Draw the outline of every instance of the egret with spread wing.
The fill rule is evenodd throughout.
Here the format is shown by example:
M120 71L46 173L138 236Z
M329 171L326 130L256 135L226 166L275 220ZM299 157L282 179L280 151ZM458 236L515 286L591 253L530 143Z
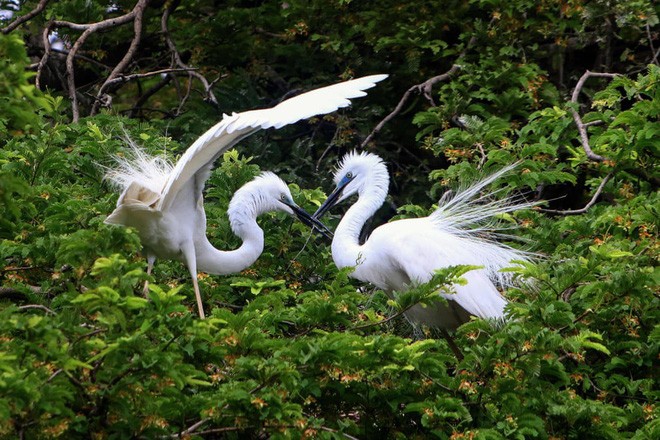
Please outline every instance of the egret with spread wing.
M506 285L511 279L499 270L510 265L511 260L528 260L526 253L495 241L496 235L488 223L495 215L533 206L533 203L510 200L492 200L492 194L480 195L482 189L513 168L507 167L449 198L441 200L437 209L428 217L398 220L383 225L375 229L363 245L359 243L360 233L365 223L383 203L388 193L389 174L381 158L371 153L349 153L343 159L334 176L336 188L312 217L319 218L330 208L354 194L358 194L358 200L347 211L336 228L332 244L332 258L339 268L354 267L351 277L376 285L391 296L393 291L403 291L411 286L429 281L437 269L457 265L476 265L484 268L467 272L464 276L468 284L454 286L455 293L442 295L448 300L425 307L415 305L405 313L411 321L443 329L455 328L468 320L471 315L484 318L503 318L506 301L498 291L495 285Z
M350 99L367 95L364 91L384 79L388 75L372 75L313 90L284 101L272 108L227 115L192 144L173 166L161 158L154 158L137 149L130 159L119 159L119 166L106 176L122 190L115 210L106 218L106 223L135 227L138 233L148 260L148 274L152 269L156 258L174 259L184 262L192 278L200 317L205 318L197 278L197 271L202 270L214 274L224 274L237 272L251 265L262 252L264 243L263 232L256 223L256 216L267 211L279 210L295 214L304 221L321 229L322 225L315 221L294 203L286 184L274 175L266 173L239 189L230 203L229 214L232 230L244 241L240 248L232 251L221 251L211 245L206 236L206 217L203 205L203 190L215 160L224 152L252 133L265 128L278 128L316 115L325 114L350 105Z

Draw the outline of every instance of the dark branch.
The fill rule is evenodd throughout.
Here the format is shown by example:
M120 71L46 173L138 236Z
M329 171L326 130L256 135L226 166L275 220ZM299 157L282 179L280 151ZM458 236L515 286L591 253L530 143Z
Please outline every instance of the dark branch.
M410 87L404 94L394 110L381 121L377 125L362 143L360 147L364 148L385 125L396 116L399 114L410 97L414 92L423 93L425 97L431 101L432 105L434 105L431 95L431 91L434 84L438 82L446 80L460 69L459 64L454 64L447 72L429 79L422 83Z
M82 30L83 32L74 43L66 59L67 81L68 90L72 106L73 118L73 122L78 122L80 115L77 94L75 83L74 62L77 53L90 35L101 30L119 26L134 20L139 13L141 15L149 0L139 0L135 7L131 11L124 15L94 23L84 24L79 24L66 21L57 21L53 22L55 27L67 27L74 30ZM123 60L113 71L109 77L109 80L113 78L124 69L123 63L126 58L126 55ZM134 36L129 52L134 46L135 40L140 38ZM141 31L141 22L138 27ZM127 52L127 56L133 54Z
M207 79L200 73L183 62L175 44L170 35L167 23L170 15L176 8L180 2L174 1L166 8L161 18L161 29L166 43L171 53L175 65L189 72L190 80L192 83L192 77L194 77L200 81L204 87L205 99L217 106L218 102L214 94L211 89L215 81L209 83Z
M7 26L0 31L4 34L7 34L17 28L17 27L33 18L42 12L48 4L50 0L41 0L33 10L24 15L19 17Z
M150 0L139 0L132 12L134 15L134 36L126 53L122 59L113 70L99 89L92 107L91 115L95 115L101 102L101 98L105 91L113 81L116 78L124 71L133 57L138 47L141 40L144 11Z
M136 116L148 100L148 99L159 91L164 87L172 80L173 76L171 75L167 75L162 78L160 82L152 87L139 97L139 98L133 107L129 111L129 116L132 117Z
M594 194L592 198L583 208L574 210L559 210L545 209L541 208L542 213L543 212L564 215L577 215L585 213L595 204L603 189L606 184L610 179L613 176L614 172L610 172L602 181L599 185Z

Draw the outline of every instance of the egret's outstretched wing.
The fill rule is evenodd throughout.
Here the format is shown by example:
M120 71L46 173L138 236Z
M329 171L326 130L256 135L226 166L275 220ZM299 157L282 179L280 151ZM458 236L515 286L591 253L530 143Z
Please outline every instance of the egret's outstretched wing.
M229 116L225 114L222 120L197 139L179 159L161 193L162 197L157 208L163 210L168 208L183 185L201 170L208 170L214 161L223 153L245 137L260 129L281 127L316 115L325 114L350 105L350 99L365 96L364 90L371 88L378 82L385 79L388 75L372 75L313 90L284 101L273 108L249 111ZM197 180L196 184L201 186L207 175Z

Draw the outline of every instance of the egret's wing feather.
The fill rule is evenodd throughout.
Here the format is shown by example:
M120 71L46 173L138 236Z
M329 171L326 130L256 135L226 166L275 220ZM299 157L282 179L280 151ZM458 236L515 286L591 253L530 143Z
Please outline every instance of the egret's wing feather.
M225 115L222 120L197 139L181 157L175 166L163 190L159 209L163 210L168 208L181 188L201 169L205 174L201 180L205 181L213 162L223 153L245 137L260 129L281 127L316 115L325 114L350 105L350 99L367 95L364 91L387 77L387 75L372 75L313 90L284 101L273 108L249 111L229 116Z
M400 224L395 228L389 228L385 232L387 237L394 239L394 245L388 245L391 251L387 252L390 267L395 267L414 283L424 283L429 281L437 270L446 267L460 265L479 265L479 260L475 256L475 250L473 246L465 246L464 239L441 232L432 230L432 225L425 225L428 219L416 219L412 220L401 220L387 225ZM489 278L485 269L476 269L465 274L464 278L468 281L467 285L456 285L454 294L442 295L449 300L456 301L464 310L473 315L484 318L501 318L506 301L497 290ZM450 316L443 317L439 316L437 320L450 319ZM448 308L445 313L451 313Z

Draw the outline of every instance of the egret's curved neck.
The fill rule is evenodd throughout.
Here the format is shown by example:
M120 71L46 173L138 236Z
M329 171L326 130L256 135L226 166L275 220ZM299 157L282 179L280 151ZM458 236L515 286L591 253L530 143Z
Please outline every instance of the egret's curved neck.
M336 229L332 245L333 260L338 267L356 266L359 262L361 257L361 247L359 243L360 234L367 220L372 217L385 200L387 194L389 182L389 176L385 167L375 170L367 180L368 184L359 194L358 201L348 209Z
M205 234L206 228L205 219L203 226L199 224L199 230L202 232L196 241L196 253L198 270L212 274L227 274L240 272L253 264L263 252L264 244L264 234L256 220L259 215L270 210L263 202L261 198L250 192L244 192L238 191L230 203L228 214L232 231L243 240L241 246L235 250L227 251L218 250L209 242Z

